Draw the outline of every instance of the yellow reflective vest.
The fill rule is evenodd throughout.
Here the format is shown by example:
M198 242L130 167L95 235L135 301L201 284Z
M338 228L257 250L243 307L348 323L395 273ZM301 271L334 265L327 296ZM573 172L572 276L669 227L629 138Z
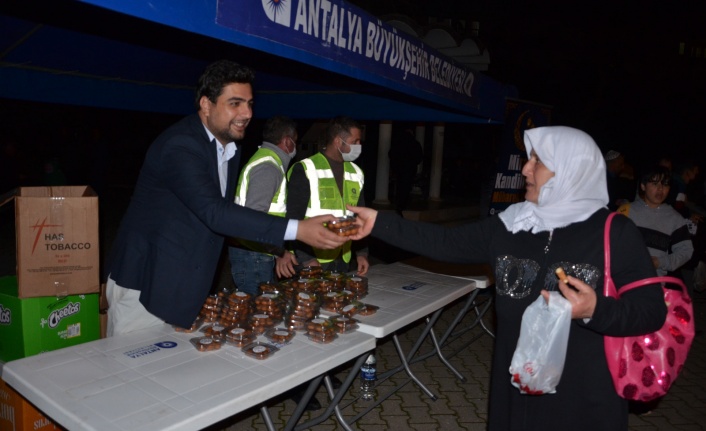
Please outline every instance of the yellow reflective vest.
M276 152L268 148L261 147L255 152L246 165L239 178L236 190L235 203L242 206L246 204L248 188L251 179L250 174L253 168L264 163L270 163L276 166L282 172L282 180L278 189L272 199L268 210L268 214L283 217L286 215L286 184L284 167L280 157ZM239 240L240 244L254 251L262 252L262 246L255 242L242 240Z
M351 162L344 162L343 195L342 197L328 161L323 154L318 153L308 158L300 161L308 178L310 187L310 197L305 218L309 218L326 214L332 214L337 217L344 217L347 212L345 204L357 205L364 183L364 175L362 170L355 164ZM316 257L321 263L328 263L341 256L345 262L350 262L351 256L351 241L347 241L339 248L331 250L314 249Z
M268 148L260 147L250 159L244 169L239 178L236 191L235 203L242 206L246 206L246 200L248 188L250 181L250 173L254 167L264 163L270 163L276 166L282 172L282 180L278 189L273 197L268 210L268 214L284 217L286 214L286 188L285 173L282 161L275 151Z

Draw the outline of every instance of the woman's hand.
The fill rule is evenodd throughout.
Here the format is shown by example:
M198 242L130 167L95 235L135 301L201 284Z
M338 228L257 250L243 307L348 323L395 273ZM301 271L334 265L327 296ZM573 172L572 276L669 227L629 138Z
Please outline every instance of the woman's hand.
M359 207L347 205L347 209L353 212L358 216L355 219L355 223L359 228L358 232L354 235L347 237L348 239L355 240L361 239L369 235L373 229L378 212L373 209L365 207Z
M568 275L567 279L568 283L558 281L557 283L562 294L572 305L572 319L587 318L592 318L596 306L597 298L595 290L584 282ZM543 289L541 293L547 302L549 300L549 292Z

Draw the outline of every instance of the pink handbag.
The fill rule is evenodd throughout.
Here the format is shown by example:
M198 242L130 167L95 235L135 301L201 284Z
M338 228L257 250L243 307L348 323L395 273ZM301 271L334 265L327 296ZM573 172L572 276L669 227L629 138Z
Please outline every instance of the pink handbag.
M612 219L617 213L611 213L607 219L604 234L605 263L604 282L604 296L618 299L628 290L650 284L662 283L665 301L668 309L666 320L662 328L656 332L639 336L623 337L604 336L604 341L607 363L618 395L628 400L648 401L665 395L684 365L695 333L692 301L682 280L667 276L653 277L633 282L622 287L619 294L610 275L610 227ZM665 284L675 284L682 289L676 290L665 288Z

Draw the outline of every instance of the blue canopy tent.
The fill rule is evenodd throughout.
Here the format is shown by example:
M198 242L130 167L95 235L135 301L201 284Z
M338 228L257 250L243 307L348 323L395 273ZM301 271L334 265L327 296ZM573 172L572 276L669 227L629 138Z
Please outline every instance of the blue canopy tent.
M516 97L515 90L454 62L412 37L402 33L342 0L249 0L97 0L48 2L47 1L4 2L0 7L0 98L177 114L193 112L193 90L198 77L206 65L216 59L229 58L256 69L256 117L263 118L278 114L304 119L329 118L333 112L365 120L415 121L461 123L503 123L506 97Z

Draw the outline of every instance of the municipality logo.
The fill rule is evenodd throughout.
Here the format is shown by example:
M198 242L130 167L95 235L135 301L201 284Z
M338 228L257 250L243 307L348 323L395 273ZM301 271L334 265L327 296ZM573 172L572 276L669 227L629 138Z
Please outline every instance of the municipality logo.
M290 27L291 21L291 6L292 0L261 0L263 8L267 17L272 21L283 26Z
M133 359L136 359L162 350L163 349L170 349L175 347L179 344L174 341L165 341L161 342L158 342L151 345L145 346L125 352L123 354Z
M415 282L401 287L404 290L410 291L418 289L418 288L423 286L427 284L423 282Z

